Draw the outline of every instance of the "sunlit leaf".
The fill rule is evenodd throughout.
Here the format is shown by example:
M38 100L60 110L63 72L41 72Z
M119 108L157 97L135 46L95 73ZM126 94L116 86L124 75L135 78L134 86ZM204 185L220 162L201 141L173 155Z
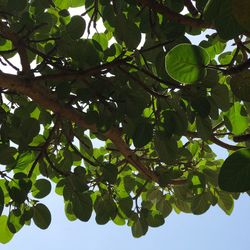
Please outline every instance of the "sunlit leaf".
M0 217L0 226L1 230L0 237L0 243L6 244L7 243L12 239L13 235L10 231L7 225L7 220L8 220L7 216L3 215L1 216Z
M193 83L198 81L205 77L206 73L206 67L210 60L208 53L201 47L189 44L179 44L167 53L165 61L165 66L168 73L171 77L177 81L184 83Z

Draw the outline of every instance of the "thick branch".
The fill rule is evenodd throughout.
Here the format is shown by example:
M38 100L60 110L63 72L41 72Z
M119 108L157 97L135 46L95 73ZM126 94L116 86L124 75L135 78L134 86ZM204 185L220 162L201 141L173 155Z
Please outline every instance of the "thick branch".
M157 2L158 1L152 0L137 0L138 4L139 4L150 9L154 12L159 13L166 17L168 19L184 25L188 25L192 27L199 28L212 28L212 25L208 23L201 19L196 19L188 16L184 16L178 13L176 13L171 10L166 6Z
M93 132L97 132L96 125L87 123L84 118L84 114L78 112L69 106L64 105L60 104L54 96L49 93L46 89L42 87L38 84L29 84L29 82L22 78L13 75L7 74L0 74L0 87L9 89L15 91L19 93L27 96L34 100L35 102L43 107L52 111L56 114L75 123L82 128L91 130ZM126 159L129 163L133 165L139 172L151 180L157 182L159 178L151 170L146 167L134 153L127 145L123 140L121 132L118 128L112 128L105 133L104 134L105 137L111 140L116 147Z

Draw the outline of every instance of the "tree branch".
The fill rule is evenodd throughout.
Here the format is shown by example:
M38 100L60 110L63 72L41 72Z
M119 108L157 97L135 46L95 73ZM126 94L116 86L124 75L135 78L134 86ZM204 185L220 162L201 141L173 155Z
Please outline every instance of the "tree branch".
M85 130L89 129L93 132L97 132L96 124L88 124L84 118L84 113L77 112L76 110L69 106L64 105L57 101L57 99L43 87L38 84L29 84L29 80L16 76L8 74L0 74L0 87L5 88L12 90L29 97L38 104L47 109L51 110L56 114L70 121L75 123L83 129ZM122 134L119 128L114 127L104 133L105 137L111 140L116 147L130 164L131 164L142 174L147 178L153 181L158 182L158 178L156 174L149 169L141 162L139 158L127 145L122 138Z
M97 74L106 73L108 72L104 72L102 71L106 71L116 66L118 66L126 63L128 59L116 59L111 62L103 64L84 70L72 72L65 72L54 74L38 76L30 79L32 82L51 81L69 80L73 80L82 79L88 76L92 76Z
M124 63L124 66L126 66L130 68L132 67L133 68L139 71L140 72L141 72L148 76L154 80L160 83L162 83L172 88L182 89L186 87L180 84L172 82L170 82L160 78L149 71L138 67L135 65L128 63Z
M246 70L250 68L250 58L244 62L243 63L230 68L223 71L224 74L231 75L239 73L244 70Z
M191 0L184 0L184 3L190 13L193 17L196 17L199 13L198 11L193 4Z
M58 127L58 119L57 121L56 119L55 124L51 130L44 144L41 146L40 151L37 157L33 163L29 171L28 175L29 179L31 177L36 166L39 161L40 160L41 160L44 155L47 151L47 147L48 148L52 138L54 134L54 133Z
M245 147L234 145L228 144L218 139L213 135L210 135L212 136L208 139L212 142L219 146L228 150L234 150L232 151L238 150L242 148L243 148ZM186 136L194 138L200 138L200 137L197 132L187 131L186 134Z
M157 2L158 1L152 0L137 0L136 2L141 5L150 9L154 12L159 13L166 17L168 19L184 25L186 25L197 28L213 28L212 25L213 24L208 23L201 19L196 19L188 16L184 16L178 13L176 13L171 10L166 6Z

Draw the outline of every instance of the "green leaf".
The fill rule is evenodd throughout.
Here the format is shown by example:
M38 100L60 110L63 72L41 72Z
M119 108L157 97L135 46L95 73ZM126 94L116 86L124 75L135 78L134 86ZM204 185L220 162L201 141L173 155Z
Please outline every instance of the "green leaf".
M99 43L97 44L100 44L103 50L106 50L108 47L108 40L106 35L104 34L106 33L96 33L93 35L93 39Z
M198 215L205 213L209 208L210 207L209 196L208 197L207 193L203 193L203 194L196 196L192 202L191 208L193 213L193 214Z
M5 165L11 164L16 162L15 161L14 155L16 154L17 150L14 148L4 144L0 144L0 164Z
M81 38L84 33L86 27L86 23L84 19L80 16L73 16L71 19L70 23L66 26L66 30L69 35L70 35L72 39L77 39Z
M216 29L217 29L219 36L223 39L227 40L231 39L244 32L244 31L241 27L236 20L233 15L232 0L225 0L221 1L213 0L209 0L205 8L204 13L204 17L207 21L215 23L214 24Z
M250 102L250 72L248 69L247 71L243 71L237 74L233 75L230 81L230 83L231 89L235 96L239 98L241 100L248 102Z
M135 130L133 136L133 142L135 147L138 148L145 146L145 145L151 141L153 133L153 126L145 120L143 120L141 119L136 125Z
M8 220L7 224L10 231L14 234L18 232L23 226L23 224L21 218L21 211L19 209L15 209L13 210L9 213Z
M9 194L12 200L20 204L24 202L27 198L27 192L25 190L21 189L18 187L12 186L14 187L10 187L9 192Z
M166 137L165 133L159 132L155 135L155 148L162 162L170 163L176 161L176 156L178 151L177 144L175 139Z
M172 211L172 206L170 202L164 197L160 199L156 204L156 208L164 217L164 218L168 216L169 216Z
M64 208L66 216L69 221L75 221L77 218L75 214L74 213L73 209L73 205L71 201L65 201L65 205Z
M37 227L39 227L41 229L47 229L49 226L51 222L51 214L49 210L44 204L40 203L37 203L33 208L33 220Z
M74 8L83 6L85 2L85 0L69 0L68 2L70 3L70 7Z
M211 138L212 132L212 127L211 120L208 118L203 118L199 116L197 116L196 119L197 132L200 137L205 140L209 140L207 139Z
M180 199L176 199L175 202L175 206L181 211L185 213L191 213L191 211L192 213L191 206L190 202L184 201Z
M43 198L48 195L51 191L51 184L48 180L44 179L38 179L33 186L35 188L32 190L32 194L35 198L39 199Z
M191 104L193 108L198 114L200 117L204 118L208 116L210 112L210 104L207 99L208 98L201 96L197 96L199 97L193 97L191 101Z
M108 164L103 164L102 167L102 176L103 180L109 182L107 183L114 184L116 182L118 173L118 169L117 166L113 165L114 164L110 164L106 163Z
M132 213L133 201L131 198L132 197L127 197L120 199L118 202L118 207L122 212L123 213L127 216L129 217L131 214Z
M0 243L6 244L7 243L12 239L13 235L10 231L7 225L8 218L6 217L8 216L3 215L1 216L0 217Z
M231 194L228 193L223 191L218 191L218 204L223 211L228 215L230 215L232 213L234 206L234 201L231 195Z
M201 47L195 45L187 44L179 44L169 51L165 59L165 67L167 72L173 79L182 83L193 83L198 81L202 79L206 76L206 67L210 60L209 56L205 49Z
M71 202L72 200L73 211L77 218L82 221L87 221L90 219L92 212L92 201L88 193L85 194L77 192L76 192L72 195Z
M115 218L115 217L117 214L117 209L116 205L113 200L109 195L110 194L106 194L101 197L99 195L95 202L94 208L95 208L96 215L95 219L98 224L102 225L107 223L111 218Z
M34 137L39 134L40 129L40 125L39 121L33 118L29 118L22 120L20 125L21 139L21 143L26 145L27 144L31 143Z
M224 118L226 126L233 134L238 135L242 134L248 127L248 120L247 116L243 116L242 113L242 106L239 102L235 102L225 115Z
M115 32L114 34L116 38L120 41L124 41L128 49L136 49L136 48L139 44L141 40L141 34L139 29L135 23L128 19L126 19L124 15L119 15L121 16L117 16L115 24Z
M132 228L132 233L135 238L138 238L146 234L147 230L148 230L148 226L146 222L143 219L139 218L133 223L131 230Z
M212 99L218 107L219 108L223 111L227 111L230 107L231 106L229 96L229 91L227 86L223 84L217 84L211 91L211 95Z
M222 190L230 192L245 192L249 190L250 190L250 149L248 148L246 149L241 149L235 152L228 157L224 162L220 170L219 176L218 180L219 186Z
M169 110L163 112L164 121L164 125L166 132L170 134L170 135L174 134L179 135L183 135L186 131L188 124L186 114L183 112L181 112Z
M154 211L150 211L147 216L146 219L148 226L153 227L158 227L164 224L165 223L164 218L161 214L159 214Z

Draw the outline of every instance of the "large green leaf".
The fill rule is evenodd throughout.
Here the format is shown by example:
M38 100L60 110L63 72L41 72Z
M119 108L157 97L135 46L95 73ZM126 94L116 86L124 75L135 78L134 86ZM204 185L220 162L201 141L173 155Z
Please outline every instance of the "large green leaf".
M71 202L72 200L73 211L77 218L82 221L87 221L90 219L92 212L92 201L89 194L85 194L77 192L76 192L72 195Z
M41 228L42 229L47 229L49 226L51 222L51 214L49 210L44 204L39 203L34 206L33 209L33 220L37 227Z
M136 48L139 44L141 40L141 34L139 29L135 23L128 19L126 19L124 15L121 15L116 18L115 27L115 32L114 34L117 39L121 41L124 41L128 49L136 49ZM126 34L131 34L129 35Z
M114 184L116 182L118 173L118 169L117 166L110 164L103 164L102 167L102 176L103 180L109 182L107 183Z
M48 180L44 179L40 179L36 180L36 181L34 185L34 189L32 191L32 195L36 198L40 199L43 198L49 194L51 190L51 184Z
M201 47L195 45L189 44L179 44L167 53L165 60L165 67L167 72L173 79L182 83L193 83L198 81L205 77L206 73L206 67L210 60L209 56L205 49Z
M223 164L220 171L219 176L218 182L221 189L222 189L229 192L244 192L250 190L250 149L248 148L246 149L241 149L235 152L228 157Z
M172 138L167 137L164 133L158 132L155 136L155 148L161 160L162 161L168 163L174 162L176 160L176 156L178 151L176 140L175 140L171 137Z
M225 40L231 39L244 32L244 31L238 23L235 18L233 14L232 0L225 0L221 1L213 0L209 0L206 6L204 11L204 15L205 19L209 21L214 23L219 35L222 39L227 39Z
M231 194L227 192L222 191L218 191L217 196L218 194L218 204L221 209L228 215L230 215L232 213L234 206L234 201Z
M118 207L122 212L123 213L127 216L129 217L131 214L132 213L133 201L131 198L132 197L127 197L120 199L118 202Z
M148 225L147 224L143 219L139 218L133 223L131 230L132 228L132 232L133 236L137 238L142 236L145 235L148 229Z
M167 217L172 211L172 207L170 202L164 197L163 197L156 203L156 207L159 212L165 217Z
M211 138L212 132L212 127L211 120L208 118L203 118L199 116L197 116L196 119L197 132L202 139L207 140L210 138Z
M233 134L237 135L241 134L247 129L249 125L247 116L243 115L243 107L239 102L235 102L225 115L224 117L225 123L227 127Z
M80 16L73 16L71 19L70 23L66 26L66 30L68 34L73 38L71 39L78 39L83 35L85 30L86 24L85 20Z
M151 141L153 133L153 126L145 120L141 119L136 125L135 130L133 136L133 142L135 146L135 147L139 148L144 146Z
M208 197L207 193L203 193L205 194L198 195L197 198L196 196L192 202L191 208L193 213L197 215L203 214L204 213L209 209L210 205L209 200L209 195Z
M116 205L111 197L110 198L108 194L106 194L101 197L99 195L97 199L96 199L94 207L95 207L96 216L95 219L98 224L102 225L107 223L110 219L115 217L117 213L117 209Z
M165 110L163 114L164 120L164 125L166 132L170 134L171 135L173 134L180 135L184 134L186 130L188 125L187 118L185 113L180 111L181 112L170 110L166 111Z
M212 88L211 93L211 97L213 101L214 101L218 108L219 108L223 111L227 111L230 107L231 106L229 96L229 90L227 86L223 84L219 84Z
M22 119L20 126L19 131L21 131L20 139L20 143L25 145L31 143L34 137L39 134L40 129L40 125L39 121L33 118Z
M156 211L151 211L147 214L146 221L148 225L148 226L153 227L158 227L164 224L165 220L164 222L164 218L161 214L154 212Z

